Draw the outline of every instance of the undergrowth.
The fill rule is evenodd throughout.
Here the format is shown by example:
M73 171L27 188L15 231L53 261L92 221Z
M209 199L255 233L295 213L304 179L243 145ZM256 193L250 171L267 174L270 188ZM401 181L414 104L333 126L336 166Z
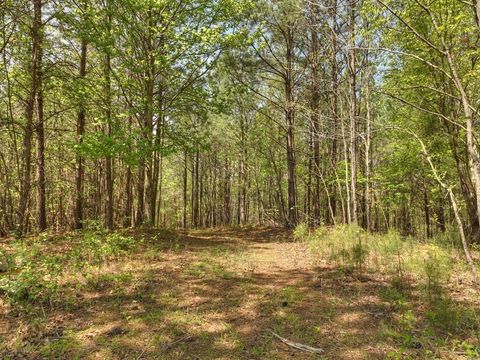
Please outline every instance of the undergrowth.
M305 241L313 252L322 260L341 269L361 273L380 274L389 281L390 285L380 291L379 296L387 305L392 317L387 321L382 321L382 334L395 343L397 350L387 354L389 359L410 359L415 354L434 358L439 355L429 350L441 347L448 343L453 352L463 353L468 359L480 358L480 313L471 299L458 301L452 297L451 288L458 284L465 285L460 291L465 291L465 286L473 289L472 276L466 263L457 236L452 233L443 234L435 238L426 240L400 236L397 232L391 231L385 234L371 234L358 227L345 225L333 227L321 227L312 230L303 224L294 229L294 238L298 241Z
M456 236L452 234L440 236L427 241L408 237L401 237L397 232L393 231L383 234L368 233L359 227L344 225L333 227L320 227L314 230L310 230L303 224L294 229L294 239L306 241L311 249L320 257L328 262L340 267L351 268L394 275L400 278L407 276L413 276L418 280L422 280L427 288L433 290L441 284L447 283L455 275L468 273L468 267L462 259L462 253L456 240Z
M132 251L139 245L132 237L116 233L107 233L100 231L87 231L78 236L73 236L60 240L65 242L64 251L60 253L49 254L49 238L45 236L40 236L34 239L16 240L9 251L3 250L2 256L6 259L7 268L4 276L0 278L0 294L10 305L27 310L33 305L47 305L51 307L60 304L68 304L66 291L68 287L63 284L62 280L68 271L87 270L94 266L116 259ZM56 241L60 241L57 237Z

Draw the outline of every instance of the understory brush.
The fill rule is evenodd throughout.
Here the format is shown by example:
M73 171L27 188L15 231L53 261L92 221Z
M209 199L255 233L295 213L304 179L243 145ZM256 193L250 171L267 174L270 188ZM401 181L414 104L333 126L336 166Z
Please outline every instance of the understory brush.
M116 233L109 233L91 230L65 238L48 241L46 236L42 236L32 239L15 240L8 250L3 250L1 254L7 265L6 270L0 280L0 294L10 305L27 310L33 305L42 306L46 305L52 307L59 304L68 304L66 291L69 287L63 280L68 273L74 274L77 270L90 268L134 251L138 244L132 237ZM56 246L56 250L52 252L52 246Z
M453 237L445 235L427 241L416 239L412 237L403 237L393 230L386 233L368 233L358 226L341 225L333 227L320 227L311 231L304 225L300 225L294 232L294 239L306 241L313 252L326 261L345 268L357 269L394 275L399 278L406 276L412 276L421 281L429 291L435 291L440 286L450 281L453 276L468 273L468 267L462 258L462 254L458 242L452 242L447 240Z
M359 227L346 225L331 227L321 227L312 230L301 224L294 232L296 241L305 241L313 252L323 261L349 271L376 273L391 283L377 294L388 307L391 316L386 321L382 321L383 334L397 344L400 351L390 354L388 358L409 358L412 352L432 356L430 349L448 345L455 353L460 351L474 359L480 357L480 312L475 296L456 298L454 294L476 293L472 275L463 257L460 241L454 233L446 233L432 239L416 239L412 237L403 237L393 231L383 234L368 233Z

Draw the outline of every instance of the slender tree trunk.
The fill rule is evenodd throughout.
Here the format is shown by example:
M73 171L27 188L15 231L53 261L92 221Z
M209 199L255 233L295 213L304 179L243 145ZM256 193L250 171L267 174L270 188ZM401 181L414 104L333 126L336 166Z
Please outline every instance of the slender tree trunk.
M42 40L43 35L40 35L39 42L38 58L37 61L38 65L37 94L36 98L37 112L37 123L35 128L36 136L36 178L37 192L36 196L37 214L37 228L40 233L47 229L46 208L46 189L45 166L45 144L44 121L43 87L43 66L42 62L43 58ZM40 15L41 19L41 3L35 7L39 7Z
M293 32L290 28L287 30L286 43L287 47L286 52L287 65L285 81L285 115L287 134L286 132L287 152L287 180L288 186L287 190L288 208L288 227L295 227L297 224L297 203L295 171L296 166L294 136L294 124L295 108L294 110L293 79Z
M332 122L333 120L332 129L332 137L331 162L332 170L338 180L336 173L337 159L337 140L338 116L338 72L337 49L337 38L338 34L337 15L337 0L333 0L332 9L332 15L331 15L333 24L332 27L332 51L331 55L332 71ZM337 209L336 188L335 184L332 184L330 191L331 196L330 201L332 209L333 217L335 217L337 213ZM342 200L342 212L344 218L345 216L345 212ZM330 223L334 223L334 219L330 219ZM341 188L339 187L340 194L341 196Z
M198 228L199 224L199 208L200 202L199 195L199 171L200 163L199 152L197 148L195 155L194 179L194 189L193 210L193 226Z
M25 115L25 120L22 157L23 161L22 168L22 173L20 187L20 193L18 217L18 231L23 235L27 230L27 213L30 196L31 186L31 168L32 148L33 126L34 112L38 88L38 71L39 59L41 51L41 47L42 7L41 0L33 0L34 9L33 20L31 31L32 46L31 55L30 70L31 82L29 95L27 101Z
M137 206L135 220L135 226L141 226L144 222L144 204L145 182L145 161L143 156L139 162L137 174L137 187L136 191L137 195Z
M372 201L371 196L371 118L370 95L370 77L368 59L368 53L367 55L367 80L365 86L365 95L366 117L366 124L365 147L365 227L369 232L371 229L371 205Z
M318 68L318 43L317 20L317 8L315 4L311 3L310 8L311 17L310 24L310 30L311 42L310 46L311 68L311 117L312 131L313 159L314 188L313 191L313 225L318 225L320 222L320 176L319 172L321 171L320 160L320 143L319 139L320 123L319 100L320 100L319 91Z
M182 221L182 225L184 229L187 228L187 202L188 200L187 195L187 191L188 171L188 157L186 152L185 150L184 159L183 180L183 210Z
M239 224L245 225L247 221L247 215L246 204L247 202L246 167L245 163L247 158L246 139L246 121L245 114L240 114L240 150L241 152L239 168L240 185L239 194Z
M349 115L350 119L350 141L349 145L350 159L350 185L351 189L350 193L351 201L351 212L350 223L357 224L358 220L357 215L357 201L356 194L357 172L357 158L356 147L357 125L357 105L356 82L356 66L355 41L356 37L355 32L356 6L356 0L350 0L350 47L348 57L349 76L350 98L350 111Z
M157 173L158 163L156 159L157 153L155 147L151 148L153 145L157 145L157 136L153 139L154 133L154 94L156 67L154 54L153 33L155 25L153 11L151 7L148 10L148 25L146 39L146 59L147 63L146 76L146 102L145 125L145 139L149 146L146 164L146 175L147 185L146 189L147 221L152 227L155 223L156 215L157 193ZM158 125L156 130L158 131Z
M473 4L474 10L475 20L478 28L479 27L480 29L480 1L478 0L473 0Z
M83 226L83 190L84 168L84 160L80 153L77 150L76 159L76 165L75 186L76 192L75 196L74 219L74 229L81 229ZM85 130L85 116L86 118L84 99L80 98L79 108L77 118L77 144L80 145L83 143L83 138ZM82 82L82 87L86 76L87 50L87 42L82 37L81 42L80 66L79 73L80 79Z
M432 236L431 228L430 213L430 207L428 195L428 184L426 180L424 180L423 198L424 202L424 211L425 229L425 233L427 238L431 238Z
M111 231L114 227L114 201L113 194L114 190L113 169L113 154L107 154L105 161L105 176L107 195L107 200L105 216L106 227ZM104 70L105 82L105 112L107 131L107 136L112 137L112 112L111 67L111 61L110 48L107 47L105 57L105 66ZM108 13L107 16L107 27L108 35L111 36L111 29L112 17L110 13L110 7L111 5L109 0L107 0L106 9Z
M344 182L345 180L346 200L346 222L351 223L352 216L351 201L351 188L349 183L349 179L350 175L349 176L348 153L348 149L345 126L343 121L341 121L341 125L343 144L343 152L345 171L345 175Z
M125 199L123 213L123 226L125 227L129 227L132 225L131 223L132 205L133 201L132 196L132 173L130 165L126 165L126 169L125 190L125 194L124 192Z

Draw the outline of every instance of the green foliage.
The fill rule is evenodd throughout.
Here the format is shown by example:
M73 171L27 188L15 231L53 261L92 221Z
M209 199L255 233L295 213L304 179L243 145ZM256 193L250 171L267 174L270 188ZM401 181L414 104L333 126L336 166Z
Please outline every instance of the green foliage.
M77 264L81 265L86 260L91 264L98 264L104 261L117 258L121 255L134 250L138 244L132 237L124 236L118 233L112 233L106 234L90 231L83 234L81 242L73 249L73 254L77 261Z
M122 235L118 233L107 233L87 231L77 240L73 238L66 240L76 242L69 251L62 254L56 254L50 255L40 239L37 243L31 243L24 241L17 242L12 252L7 255L9 267L7 275L0 279L0 291L10 304L28 308L30 304L44 304L52 306L62 303L67 304L68 302L66 290L61 282L61 277L69 270L68 266L84 268L93 265L99 265L106 261L114 259L133 251L137 248L138 244L132 237ZM110 279L98 279L99 283ZM118 281L117 277L111 281Z
M307 241L312 249L320 255L331 261L335 262L338 265L348 267L362 268L368 259L369 245L366 241L366 234L360 227L354 226L344 225L332 228L318 227L312 234L302 238Z
M424 281L426 291L432 294L438 293L441 285L449 281L450 276L456 272L461 273L465 268L464 261L457 261L460 251L459 244L452 248L452 244L446 243L442 240L427 243L408 237L401 237L396 231L390 231L385 234L370 234L357 227L342 226L327 228L322 226L309 234L302 233L301 238L308 243L310 248L321 257L338 265L370 271L380 271L391 274L400 279L407 274L413 275Z
M44 358L53 359L63 359L67 358L78 359L78 357L71 357L79 348L79 344L73 339L67 335L59 339L56 339L51 342L44 345L40 348L40 353Z
M294 230L293 232L293 236L295 240L299 241L303 240L307 238L309 234L309 229L307 224L305 223L300 223L302 224L297 225Z
M221 264L215 263L210 260L205 260L199 261L193 263L185 270L185 274L192 276L201 278L208 276L216 277L220 277L226 280L232 279L235 275L231 272L226 270Z
M91 272L86 275L86 283L87 287L96 290L101 290L106 288L113 287L122 289L126 284L131 283L133 277L132 273L128 272L112 273L104 273L99 275L95 272Z
M61 264L62 258L57 256L42 256L41 250L39 246L18 243L15 249L15 253L11 257L12 265L9 271L9 276L2 277L0 280L0 291L8 302L12 304L18 304L22 306L28 306L29 303L50 304L60 301L61 292L57 281L62 269Z

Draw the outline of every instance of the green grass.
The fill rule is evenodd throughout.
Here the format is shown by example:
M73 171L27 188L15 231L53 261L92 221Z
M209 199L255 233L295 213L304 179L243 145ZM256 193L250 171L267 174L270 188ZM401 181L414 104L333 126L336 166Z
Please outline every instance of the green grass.
M401 277L405 275L410 275L421 281L429 288L439 284L447 283L452 275L468 272L458 240L449 242L442 236L426 242L422 239L416 239L409 237L401 237L398 233L391 231L385 234L376 234L368 233L359 227L344 225L329 228L321 227L314 230L307 230L305 225L301 225L294 230L294 237L299 241L306 241L313 252L323 259L339 267L391 274Z
M451 278L472 278L465 263L458 239L454 236L440 236L427 242L422 239L404 238L394 232L383 234L369 234L359 228L350 226L324 227L312 230L301 224L294 232L294 236L297 241L305 241L318 258L337 267L336 273L345 275L351 270L379 275L391 280L389 285L380 288L378 294L381 300L387 305L386 310L391 315L382 321L380 336L393 344L396 349L389 352L386 358L393 359L434 358L439 355L432 349L440 348L463 354L464 358L474 359L480 357L480 312L469 299L463 303L454 299L451 288L455 286ZM342 282L342 276L337 280Z
M67 359L65 358L74 359L80 359L80 356L75 354L79 349L79 344L68 335L70 334L65 334L64 337L57 339L52 339L48 344L42 345L39 351L40 355L44 358L51 359Z
M200 260L194 262L187 267L184 272L186 275L200 278L207 277L213 277L211 278L219 277L225 280L232 280L235 276L234 272L229 271L223 266L210 260Z

